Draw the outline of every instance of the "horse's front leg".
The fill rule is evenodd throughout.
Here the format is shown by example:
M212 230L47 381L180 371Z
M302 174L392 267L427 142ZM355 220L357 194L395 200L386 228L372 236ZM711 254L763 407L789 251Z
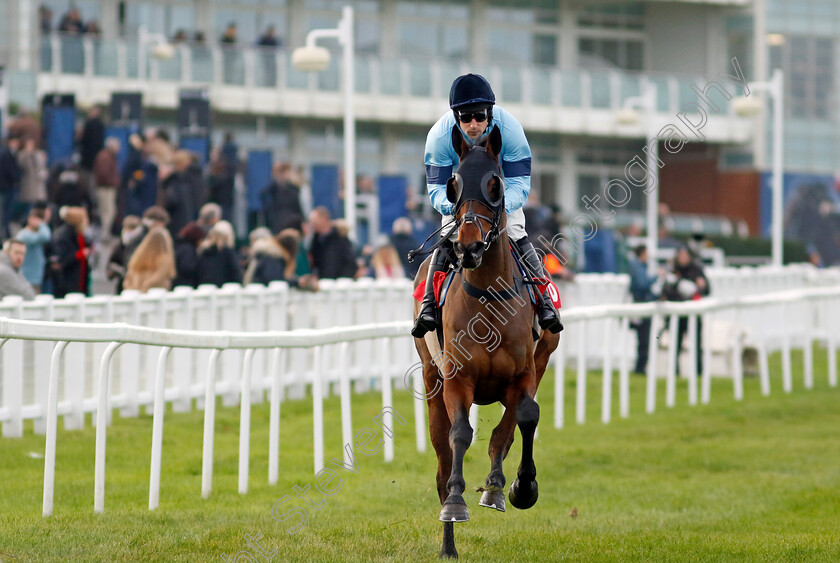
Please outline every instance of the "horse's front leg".
M535 386L528 386L527 390L522 392L516 407L516 420L522 436L522 458L517 474L517 478L511 486L509 492L509 499L512 505L519 509L528 509L536 503L538 496L538 489L536 479L536 470L533 457L533 446L535 430L539 421L539 407L533 397L535 393Z
M457 377L447 380L444 385L444 399L447 411L452 424L449 434L449 441L453 456L450 476L447 482L447 489L448 495L440 513L439 519L444 522L465 522L469 520L467 508L463 496L465 488L465 481L463 475L463 462L466 451L472 440L473 430L469 423L468 411L473 399L473 388L462 383Z
M506 481L503 471L503 463L513 442L514 431L516 427L515 408L507 408L500 422L493 431L490 440L488 451L491 462L491 470L487 478L483 493L479 502L480 506L492 508L504 512L505 508L504 488Z

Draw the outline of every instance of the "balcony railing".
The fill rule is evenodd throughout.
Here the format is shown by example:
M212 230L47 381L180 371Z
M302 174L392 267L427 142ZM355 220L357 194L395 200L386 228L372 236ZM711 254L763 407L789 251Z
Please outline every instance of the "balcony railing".
M361 94L446 100L452 79L465 72L481 72L496 86L498 97L504 104L601 109L619 109L626 98L641 95L646 83L653 84L658 91L658 111L676 115L686 104L699 102L692 85L703 86L709 79L705 77L658 73L635 73L605 69L559 69L554 67L496 64L479 65L443 60L386 59L365 55L357 55L355 64L356 92ZM340 87L339 66L335 56L324 72L313 74L297 71L291 64L291 51L282 49L206 44L176 44L174 58L163 60L151 56L151 45L140 45L136 38L104 39L54 34L41 39L41 72L45 73L148 82L167 82L198 86L236 86L251 89L338 91ZM726 114L725 104L718 104L718 110L710 109L709 114ZM139 57L141 47L146 49L146 57ZM139 68L140 60L145 60L145 68Z

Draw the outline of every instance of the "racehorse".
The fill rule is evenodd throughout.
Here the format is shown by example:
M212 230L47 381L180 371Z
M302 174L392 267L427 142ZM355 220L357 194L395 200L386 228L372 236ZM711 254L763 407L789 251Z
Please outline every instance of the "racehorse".
M509 489L509 502L518 509L528 509L537 502L538 492L533 454L533 440L539 417L539 408L534 398L550 356L558 345L559 335L544 331L534 340L534 311L515 263L505 226L504 185L498 157L502 141L498 128L493 129L483 146L469 147L457 129L453 127L452 142L460 161L457 171L447 182L447 199L453 204L457 238L453 248L461 266L449 286L441 314L443 338L431 331L422 338L415 338L415 344L422 361L431 440L438 458L437 488L442 508L439 516L444 532L440 558L458 558L454 537L454 523L469 521L469 516L464 497L463 459L474 435L467 415L472 404L485 405L499 402L506 408L501 420L492 433L488 450L491 466L479 505L505 511L503 462L513 442L515 427L519 427L523 442L521 460L516 479ZM426 280L428 258L415 277L415 288ZM415 315L419 309L419 303L415 303Z

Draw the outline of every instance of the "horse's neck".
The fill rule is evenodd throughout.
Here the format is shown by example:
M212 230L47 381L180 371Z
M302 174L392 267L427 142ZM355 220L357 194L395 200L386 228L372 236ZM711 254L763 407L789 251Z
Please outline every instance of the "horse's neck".
M500 277L512 288L513 281L512 260L507 233L503 231L499 237L488 249L483 255L481 266L472 271L464 270L464 279L472 285L481 289L498 286L496 279Z

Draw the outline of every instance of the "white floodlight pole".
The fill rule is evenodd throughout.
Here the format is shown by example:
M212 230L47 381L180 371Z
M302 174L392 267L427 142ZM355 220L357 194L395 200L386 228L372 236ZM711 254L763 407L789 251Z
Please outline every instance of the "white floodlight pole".
M784 137L783 133L784 119L784 77L782 69L775 69L769 82L749 82L749 88L754 91L767 93L773 104L773 133L771 182L772 204L771 227L772 249L772 265L780 267L783 263L783 210L784 206L783 187L783 147Z
M645 125L647 149L646 153L647 177L647 238L646 242L647 250L647 261L648 275L655 275L658 268L658 261L659 227L658 220L660 196L659 183L659 166L658 133L654 128L653 119L658 101L656 87L649 83L642 99L645 114Z
M618 115L618 122L624 124L638 124L639 118L636 108L643 110L645 120L644 125L646 146L644 151L646 155L647 178L645 191L647 195L646 204L646 219L647 235L646 239L647 265L649 275L654 275L658 269L657 258L659 240L658 236L659 174L658 133L653 120L658 104L658 97L656 87L652 84L646 83L643 95L625 99Z
M355 92L354 79L354 12L352 6L343 7L342 17L336 29L316 29L309 32L306 38L305 45L307 49L315 49L317 40L323 38L336 38L343 49L342 78L342 85L344 97L344 213L349 229L350 240L356 241L356 210L355 159L356 149L354 103Z

